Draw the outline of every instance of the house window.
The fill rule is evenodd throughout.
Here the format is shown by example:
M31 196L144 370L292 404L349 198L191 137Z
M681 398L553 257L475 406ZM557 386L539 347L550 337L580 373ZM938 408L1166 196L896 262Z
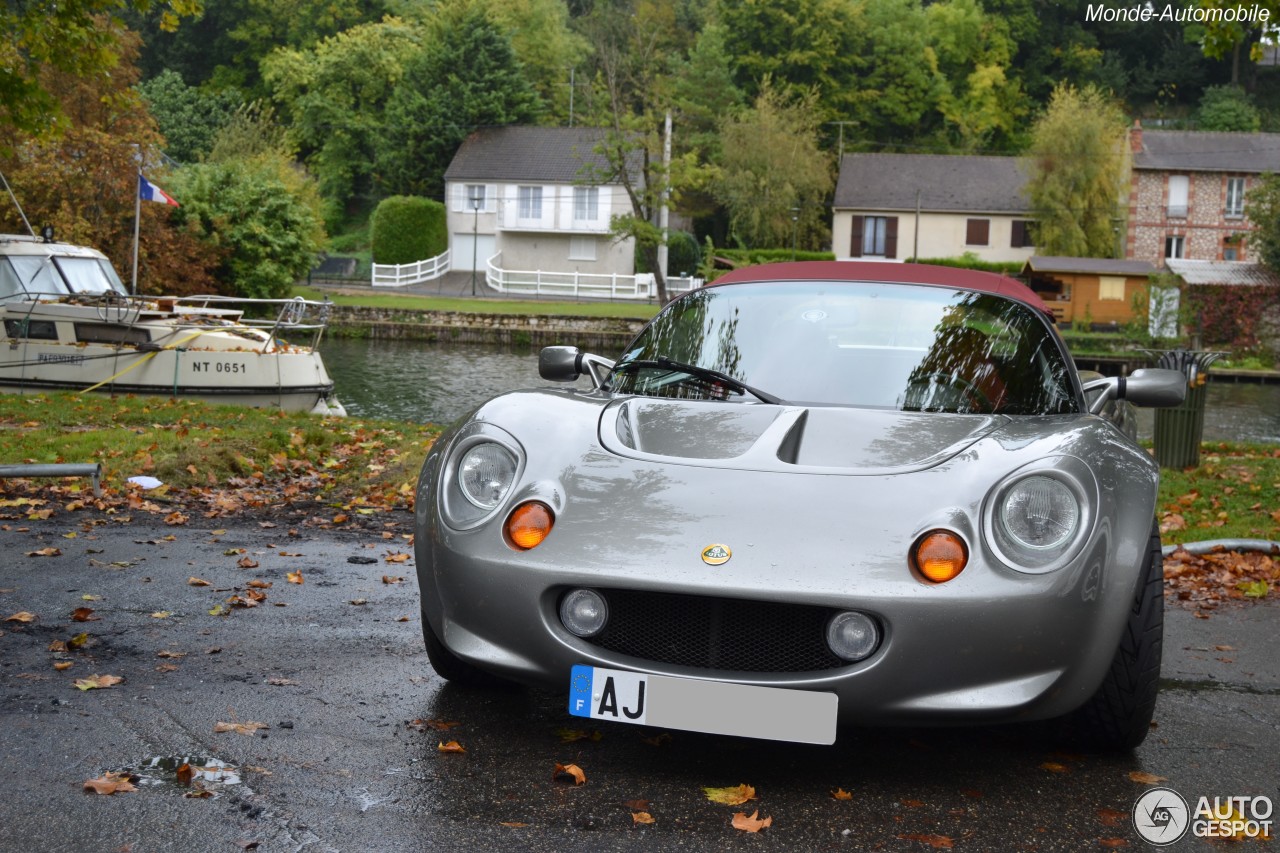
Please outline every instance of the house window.
M540 220L542 216L542 186L519 186L518 191L518 218L522 220Z
M1021 248L1034 247L1034 222L1029 220L1013 220L1011 224L1011 240L1010 244L1011 248Z
M486 203L486 185L466 185L465 190L465 194L467 210L472 211L480 211L485 209Z
M1103 301L1123 301L1125 297L1125 278L1121 276L1099 276L1099 299Z
M1164 258L1180 259L1184 257L1185 241L1185 237L1178 235L1171 235L1166 237Z
M989 246L990 219L967 219L966 224L966 245L973 246Z
M585 187L575 186L573 190L574 210L573 218L575 222L595 222L599 216L599 187Z
M575 236L570 238L569 251L569 260L592 261L597 260L597 242L595 238Z
M1189 177L1185 175L1170 175L1168 181L1168 195L1167 216L1171 218L1186 218L1188 210L1189 186Z
M1241 177L1227 178L1227 187L1225 216L1233 218L1243 217L1244 211L1245 178Z

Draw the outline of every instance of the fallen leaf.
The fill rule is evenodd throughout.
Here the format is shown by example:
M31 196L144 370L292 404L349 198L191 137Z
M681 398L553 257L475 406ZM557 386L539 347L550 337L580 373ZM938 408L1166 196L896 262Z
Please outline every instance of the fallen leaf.
M91 594L85 594L81 596L82 600L89 601L96 601L101 600L102 596Z
M389 585L402 583L406 579L402 576L396 576L382 575L382 582Z
M156 656L160 658L179 659L185 657L188 653L168 650L160 650Z
M53 652L67 652L69 648L66 641L62 640L52 640L47 648L48 651Z
M223 556L235 556L245 554L247 549L243 548L231 548L233 549L228 549L223 552Z
M450 754L463 754L467 750L458 742L455 740L447 742L439 742L437 749L438 752Z
M165 673L177 671L179 668L176 664L170 663L165 663L155 666L154 670L158 672Z
M756 798L756 791L751 785L741 784L737 786L720 788L708 787L702 788L708 800L725 805L739 805Z
M298 584L300 585L304 583L304 579L301 571L295 571L286 573L286 578L289 583Z
M188 762L185 762L175 770L175 777L179 784L186 785L190 785L195 777L195 772Z
M169 618L173 614L169 611L157 611L150 614L151 618L164 619Z
M8 622L29 623L36 621L37 618L35 614L27 611L20 611L6 618L4 621Z
M33 557L52 557L61 556L62 553L60 549L55 547L50 546L39 550L26 552L26 556Z
M841 788L838 788L830 792L832 798L839 801L848 801L853 799L853 795L849 792L845 791Z
M124 681L123 677L111 675L101 675L95 674L83 679L79 679L74 682L74 686L83 691L94 689L109 688Z
M1230 645L1215 645L1214 648L1215 650L1224 652L1229 651L1234 651L1237 649Z
M234 732L251 736L258 730L269 728L266 724L258 722L232 723L223 722L215 722L214 731L216 733Z
M623 801L622 805L627 808L633 811L648 811L649 807L649 801L642 799Z
M273 584L272 582L254 579L247 582L246 587L254 589L268 589L272 588Z
M266 683L273 686L290 686L300 684L297 681L286 678L272 678L267 679Z
M761 819L758 816L758 810L755 810L749 818L745 813L739 812L734 814L731 822L731 826L736 829L752 833L756 833L772 825L772 818L768 817Z
M240 568L247 569L259 568L259 563L248 556L244 556L236 563Z
M584 771L576 764L569 764L565 765L557 763L553 771L553 779L567 779L572 781L574 785L581 785L585 783L586 779Z
M75 664L71 661L57 661L53 666L56 671L63 671L70 668Z
M77 650L86 645L89 640L89 634L82 632L66 642L67 650Z
M920 842L936 849L953 849L953 840L949 837L933 834L907 834L896 836L900 839Z
M362 606L368 603L367 599L363 598L358 598L350 600L350 604L358 606Z
M1054 773L1066 773L1070 772L1070 768L1068 766L1055 762L1044 762L1038 766L1042 769Z
M188 583L189 585L199 587L210 586L211 582L204 579L192 576L193 577L189 577Z
M407 561L410 559L410 555L406 553L397 552L393 552L387 554L384 558L386 562L393 563L402 563Z
M501 825L513 828L524 828L529 826L529 824L521 822L507 822L503 821L505 822L500 822Z
M1132 771L1127 775L1131 781L1142 784L1156 784L1161 782L1168 781L1167 778L1141 771Z
M85 607L75 608L70 617L73 621L80 622L97 621L101 618L93 615L94 611L92 608Z
M189 521L189 517L178 511L175 511L165 516L164 523L170 525L181 525L185 524Z
M1113 838L1099 838L1098 841L1099 846L1109 849L1116 849L1129 846L1129 842L1123 838L1111 837Z
M1129 813L1114 809L1104 807L1098 809L1096 813L1101 823L1106 826L1111 827L1121 826L1130 817Z
M656 823L655 820L649 812L632 812L633 825L650 825Z
M109 772L98 778L84 781L83 786L84 791L92 791L101 795L111 795L124 792L133 792L138 789L130 782L127 774Z

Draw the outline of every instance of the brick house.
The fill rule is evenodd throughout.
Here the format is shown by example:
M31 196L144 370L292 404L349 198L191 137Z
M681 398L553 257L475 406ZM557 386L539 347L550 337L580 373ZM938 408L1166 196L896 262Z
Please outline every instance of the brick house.
M949 258L971 253L983 260L997 262L1024 262L1033 255L1031 206L1025 192L1027 176L1016 157L986 156L857 153L843 155L833 201L832 244L836 259L902 260L909 258Z
M1246 214L1246 196L1265 172L1280 172L1280 134L1173 131L1145 131L1137 121L1129 133L1132 167L1125 257L1162 266L1168 258L1211 261L1245 261L1257 259L1248 237L1254 229Z

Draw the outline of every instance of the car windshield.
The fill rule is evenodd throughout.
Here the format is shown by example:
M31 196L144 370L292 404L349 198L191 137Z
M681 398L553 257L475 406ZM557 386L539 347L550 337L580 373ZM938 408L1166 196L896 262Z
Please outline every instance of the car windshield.
M760 400L757 391L789 403L850 406L900 410L1033 415L1078 412L1068 363L1046 320L1022 303L991 294L901 283L741 283L694 291L672 303L645 328L614 367L608 387L619 393L694 399Z

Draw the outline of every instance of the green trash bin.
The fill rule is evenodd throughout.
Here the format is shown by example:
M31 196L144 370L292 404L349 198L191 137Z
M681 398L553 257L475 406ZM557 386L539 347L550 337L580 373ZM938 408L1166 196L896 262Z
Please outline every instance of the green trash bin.
M1199 464L1199 454L1203 431L1207 392L1206 384L1208 367L1225 353L1204 351L1173 350L1162 354L1157 360L1157 367L1180 370L1188 379L1188 388L1184 400L1179 406L1155 409L1154 436L1155 457L1161 467L1180 469L1195 467Z

